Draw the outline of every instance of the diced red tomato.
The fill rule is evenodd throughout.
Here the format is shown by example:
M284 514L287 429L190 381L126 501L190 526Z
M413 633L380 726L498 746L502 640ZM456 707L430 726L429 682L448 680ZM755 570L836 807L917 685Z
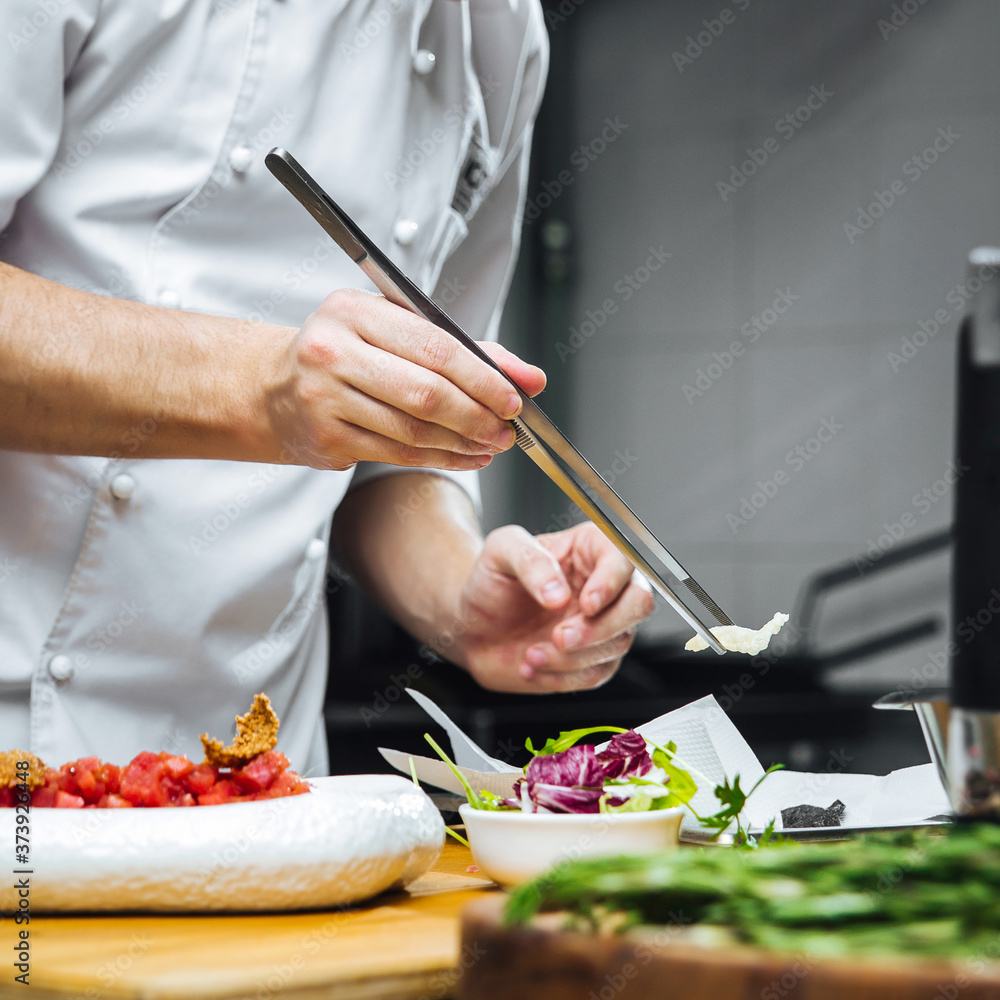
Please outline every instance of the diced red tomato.
M160 758L164 766L167 775L174 780L179 780L192 773L195 769L194 763L186 757L161 753Z
M231 780L239 789L239 795L251 795L259 791L262 787L257 779L251 774L245 774L239 769L233 769L227 775L226 780Z
M185 777L185 785L188 791L195 795L203 794L209 791L214 785L218 776L216 769L208 764L201 764Z
M198 805L216 805L240 799L242 792L236 783L227 778L220 778L208 793L198 796Z
M165 805L169 800L167 790L162 781L165 770L164 764L157 755L149 752L141 752L122 770L120 784L120 795L136 806L144 806L153 807Z
M37 788L33 791L31 805L33 808L38 807L54 807L55 803L55 795L58 790L54 785L47 784Z
M120 795L116 793L108 793L103 796L97 804L101 808L132 808L132 803L125 799Z
M56 790L54 805L57 808L83 808L85 804L83 797L65 792L61 790Z
M64 765L58 770L47 768L44 784L33 791L31 801L32 807L81 808L111 808L213 805L301 794L310 788L291 770L286 756L278 751L267 751L254 758L241 768L220 769L208 764L195 764L186 757L167 753L141 752L124 768L104 763L97 757L85 757ZM0 788L0 808L14 805L14 789Z
M96 804L104 794L118 791L120 769L112 764L103 764L98 757L83 758L63 766L58 773L58 787L65 792L82 796L88 804Z
M106 787L106 793L111 794L118 794L120 789L120 778L121 768L115 764L105 763L102 769L102 779Z
M79 779L83 778L86 784L93 784L93 779L89 776L92 769L100 766L100 760L96 757L86 757L66 764L59 770L58 786L61 790L70 794L79 795L83 794Z
M77 775L76 790L89 804L98 801L105 791L104 784L100 779L98 774L93 771L84 771ZM68 791L71 789L64 789Z
M284 754L278 751L271 750L263 753L249 761L243 768L234 770L232 776L240 785L250 791L256 792L270 788L277 777L288 768L289 763Z
M296 773L285 770L277 777L270 787L261 797L274 798L302 794L309 791L309 786Z

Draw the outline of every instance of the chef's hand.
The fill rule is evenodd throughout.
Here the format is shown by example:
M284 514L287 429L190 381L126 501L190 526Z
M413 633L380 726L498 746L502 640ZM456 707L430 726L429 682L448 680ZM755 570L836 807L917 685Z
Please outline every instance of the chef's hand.
M565 691L601 686L615 673L632 641L636 626L653 612L653 596L648 584L598 529L589 522L564 531L533 537L523 527L507 526L491 532L460 593L458 614L461 660L477 681L487 689L525 693Z
M520 399L507 381L439 327L380 296L357 290L332 292L291 341L281 345L277 379L268 396L272 431L290 460L326 469L346 469L363 460L385 462L401 466L462 470L482 468L515 441L509 420L521 410ZM494 343L480 345L530 396L542 391L545 374Z

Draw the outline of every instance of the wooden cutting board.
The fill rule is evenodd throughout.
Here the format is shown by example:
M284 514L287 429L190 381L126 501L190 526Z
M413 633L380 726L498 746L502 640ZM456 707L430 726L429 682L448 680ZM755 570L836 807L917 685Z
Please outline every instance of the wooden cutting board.
M978 975L985 963L908 960L819 960L803 954L783 955L742 947L724 949L697 947L685 943L683 930L665 930L639 937L570 933L559 929L563 919L555 915L542 917L538 926L504 929L500 921L504 897L496 894L471 903L462 917L463 955L475 957L465 967L458 991L459 1000L642 1000L998 1000L1000 996L1000 966ZM1000 955L1000 927L996 949Z
M465 870L473 861L466 847L449 842L436 866L407 890L377 897L371 904L338 911L235 915L33 916L30 922L30 990L13 980L14 942L18 931L12 919L0 920L0 1000L105 1000L192 1000L196 998L255 1000L358 1000L411 1000L452 996L462 958L459 936L459 913L467 903L495 887L492 883Z

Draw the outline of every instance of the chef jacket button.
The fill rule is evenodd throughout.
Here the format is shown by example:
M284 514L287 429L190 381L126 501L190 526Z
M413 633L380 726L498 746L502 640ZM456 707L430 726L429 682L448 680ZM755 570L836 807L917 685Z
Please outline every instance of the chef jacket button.
M110 483L110 491L113 497L119 500L128 500L132 495L135 489L136 483L133 477L126 473L122 473L115 476Z
M69 656L59 654L54 656L49 660L48 667L48 671L53 680L57 682L65 682L71 679L75 671L74 666Z
M318 560L326 555L327 547L323 539L317 538L312 538L308 544L306 552L307 558L311 560Z
M229 155L228 160L230 166L233 171L238 174L243 174L249 169L254 160L254 153L252 149L245 145L240 145L232 149Z
M160 291L158 298L159 305L168 308L175 308L179 306L180 302L180 296L178 292L172 289L164 289Z
M419 75L426 76L433 70L436 62L436 57L434 53L426 49L420 49L414 54L413 61L413 65L414 69Z
M395 241L402 246L407 246L411 245L419 227L417 222L409 219L400 219L395 223L393 234Z

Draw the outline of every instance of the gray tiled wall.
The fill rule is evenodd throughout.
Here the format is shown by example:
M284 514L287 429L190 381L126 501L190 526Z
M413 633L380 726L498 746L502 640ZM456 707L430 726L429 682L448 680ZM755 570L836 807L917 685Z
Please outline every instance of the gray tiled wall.
M951 517L951 493L915 504L914 497L942 478L952 457L954 337L962 310L952 290L964 280L964 257L973 246L1000 242L1000 83L996 68L1000 5L989 0L730 2L731 21L693 61L678 68L674 56L724 8L721 0L588 0L552 31L573 33L571 144L591 143L609 117L629 126L582 172L565 156L574 184L560 211L572 221L576 267L567 324L543 331L538 355L549 371L554 397L568 398L566 429L596 464L620 451L635 457L616 485L736 621L758 626L776 610L790 610L805 578L827 566L853 558L909 512L904 540L946 527ZM937 558L842 593L828 607L818 642L827 648L947 606L947 558ZM944 644L941 638L839 672L840 682L886 687L906 678ZM618 309L575 353L559 358L554 345L610 297ZM659 246L672 255L626 302L614 285ZM896 181L893 203L863 232L845 233L845 225ZM941 329L903 363L890 358L938 312ZM771 150L737 190L719 191L750 150ZM646 627L652 637L684 631L674 614L663 610ZM761 489L773 492L751 519L739 524L741 502ZM811 97L814 106L800 128L776 124ZM779 317L766 312L780 292L792 302ZM939 150L922 167L912 161L937 139ZM728 367L726 354L735 340L744 350ZM740 333L761 314L764 332Z

